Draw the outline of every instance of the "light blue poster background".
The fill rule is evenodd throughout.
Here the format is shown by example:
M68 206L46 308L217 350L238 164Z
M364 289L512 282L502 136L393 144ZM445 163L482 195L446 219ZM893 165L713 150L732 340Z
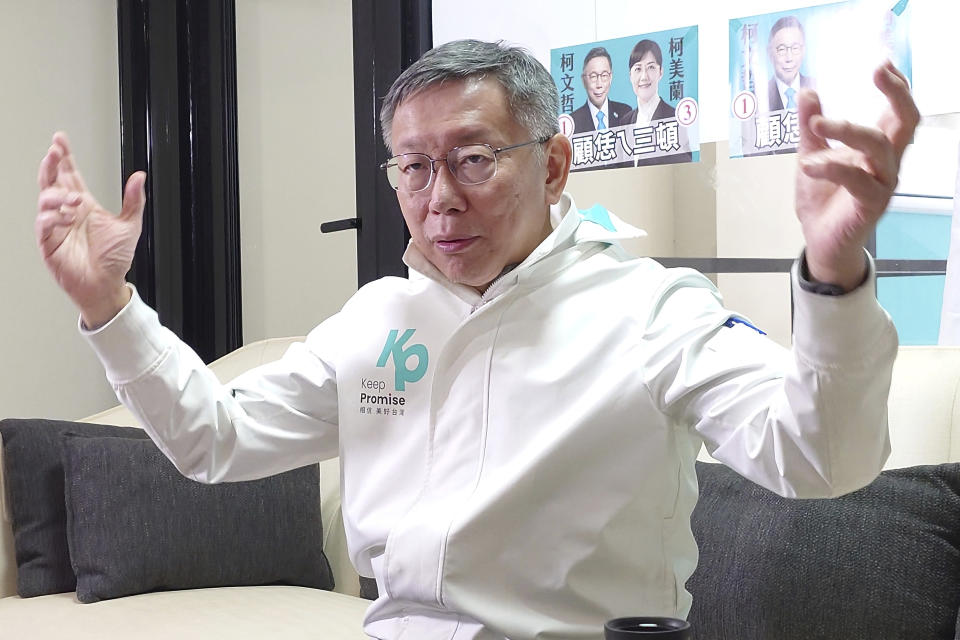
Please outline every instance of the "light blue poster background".
M901 345L930 345L938 343L941 315L944 293L945 275L894 276L877 278L877 292L878 300L894 321ZM879 221L876 233L876 259L946 260L949 254L951 219L950 213L920 213L898 210L892 206Z
M660 46L663 57L663 76L659 85L659 96L674 108L678 99L670 100L669 87L671 78L670 59L670 42L672 38L683 38L683 64L684 96L698 100L698 30L695 25L645 34L551 49L551 72L561 96L572 95L571 109L565 111L561 102L561 113L570 113L586 103L587 97L581 77L585 55L594 47L601 46L608 50L612 63L612 79L608 99L624 103L635 109L637 105L636 96L630 85L629 68L630 55L637 42L643 39L651 39ZM572 69L561 71L561 57L572 54ZM573 88L572 94L563 90L568 86Z
M611 56L612 78L607 100L625 103L632 109L637 107L637 99L630 82L630 55L637 42L644 39L652 40L660 47L663 59L661 67L663 75L658 84L658 96L671 107L675 108L680 99L690 98L699 103L698 89L699 85L698 69L699 55L698 28L694 25L667 30L551 49L551 74L556 84L561 101L559 114L570 114L587 103L587 95L582 78L584 60L588 52L595 47L604 47ZM685 156L695 162L699 160L699 118L689 126L684 128L683 136L691 153ZM671 82L682 82L682 86L671 91ZM664 162L677 162L668 155L662 155ZM616 161L623 160L622 149ZM615 162L606 166L616 166Z
M768 84L774 76L774 66L768 51L771 27L781 18L793 15L803 24L805 45L800 74L812 79L827 116L873 125L886 102L872 83L873 70L887 57L908 77L912 79L912 59L908 36L910 10L907 2L901 1L891 8L893 1L881 3L876 0L851 0L851 1L738 18L729 20L730 157L794 151L797 139L759 149L747 131L756 122L735 117L733 105L736 96L743 91L752 91L757 98L757 118L772 112L768 104Z

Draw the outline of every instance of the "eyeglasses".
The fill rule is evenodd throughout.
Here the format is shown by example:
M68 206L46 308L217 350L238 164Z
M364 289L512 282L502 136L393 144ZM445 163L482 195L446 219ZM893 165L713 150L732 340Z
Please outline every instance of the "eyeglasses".
M583 76L591 82L591 83L595 83L599 80L604 83L608 82L611 77L611 72L605 72L599 73L593 72L589 74Z
M455 147L449 150L445 156L435 159L423 153L406 153L392 157L379 166L385 170L391 187L398 191L413 193L425 190L429 187L437 170L435 164L444 160L453 177L460 183L466 185L474 185L483 183L493 178L497 171L497 154L533 144L543 144L553 136L547 136L542 138L504 147L494 148L487 144L473 144Z
M775 49L777 56L782 58L786 56L788 51L794 55L798 55L803 49L803 45L799 43L796 43L792 45L780 45Z

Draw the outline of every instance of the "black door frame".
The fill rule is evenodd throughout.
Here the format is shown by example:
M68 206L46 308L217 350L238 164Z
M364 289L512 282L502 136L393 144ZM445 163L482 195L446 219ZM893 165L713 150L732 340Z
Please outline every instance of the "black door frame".
M117 0L121 130L121 181L137 170L147 171L147 199L142 233L128 279L136 285L140 296L158 312L161 322L188 343L206 363L242 345L238 168L237 159L235 0Z
M389 156L383 143L379 115L382 99L400 73L432 47L432 0L353 0L353 40L356 178L356 220L328 224L324 230L336 230L353 226L357 229L357 266L359 287L384 275L406 276L407 270L401 259L410 236L401 215L395 192L389 185L379 167Z

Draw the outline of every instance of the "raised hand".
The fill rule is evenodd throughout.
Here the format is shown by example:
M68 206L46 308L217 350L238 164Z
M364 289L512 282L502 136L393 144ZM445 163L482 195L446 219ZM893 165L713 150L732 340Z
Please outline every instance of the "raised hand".
M810 275L814 280L838 285L849 291L861 283L865 274L863 246L887 206L897 184L901 157L921 117L912 97L906 78L888 61L875 70L874 82L890 102L875 128L824 118L817 94L805 88L799 95L798 112L801 134L796 194L796 209L806 242L806 257ZM827 139L839 141L846 146L831 148L827 143Z
M120 215L116 215L104 209L90 193L74 160L66 133L54 133L52 144L40 164L38 182L40 190L35 228L36 238L43 260L59 285L79 308L85 325L94 328L110 321L129 299L129 292L125 285L125 277L131 266L140 232L145 201L144 186L146 175L143 171L132 174L126 183Z

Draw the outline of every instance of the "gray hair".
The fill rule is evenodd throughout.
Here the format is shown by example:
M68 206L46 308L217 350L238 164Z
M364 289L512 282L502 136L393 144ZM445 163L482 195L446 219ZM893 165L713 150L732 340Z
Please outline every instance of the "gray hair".
M796 16L791 15L782 17L775 22L770 31L769 40L772 41L777 32L786 28L797 28L800 32L802 37L805 39L805 32L802 24Z
M384 99L380 114L384 144L392 152L391 137L392 123L396 110L403 101L430 87L452 80L456 81L491 77L497 80L505 91L511 115L525 128L532 138L546 138L558 133L559 96L554 81L544 66L525 49L506 45L502 42L486 42L475 40L460 40L450 42L430 50L403 72L395 81Z

